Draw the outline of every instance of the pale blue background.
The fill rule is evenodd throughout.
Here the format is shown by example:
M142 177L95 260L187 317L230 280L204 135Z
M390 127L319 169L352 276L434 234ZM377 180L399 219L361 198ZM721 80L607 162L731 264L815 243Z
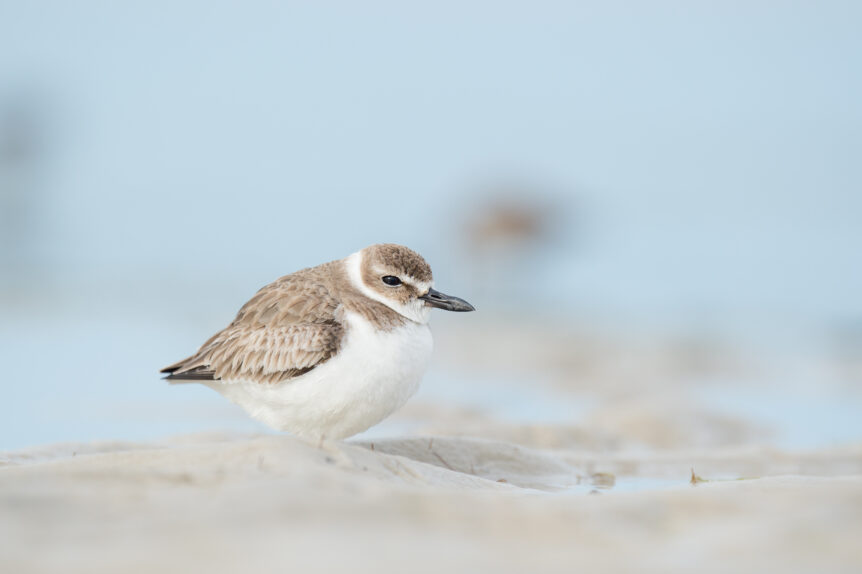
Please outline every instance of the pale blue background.
M439 288L466 296L475 285L459 233L461 221L482 205L482 189L514 180L570 211L554 246L534 252L512 280L537 311L570 313L573 319L640 329L673 327L718 330L822 350L837 332L857 346L862 338L862 45L859 2L361 2L0 2L0 142L7 142L0 164L0 209L6 210L0 307L1 388L0 449L48 441L148 437L208 427L206 421L182 415L219 398L159 385L154 371L187 352L224 323L257 287L283 273L342 256L375 241L395 241L415 247L433 263ZM473 302L492 311L512 303L503 289ZM216 416L211 426L246 424ZM25 153L14 153L23 136Z

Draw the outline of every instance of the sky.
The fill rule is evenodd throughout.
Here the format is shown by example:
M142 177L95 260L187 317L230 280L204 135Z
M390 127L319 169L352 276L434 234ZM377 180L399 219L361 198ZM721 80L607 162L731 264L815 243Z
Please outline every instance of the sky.
M143 271L160 275L260 273L288 270L345 255L372 241L401 241L446 262L463 209L483 186L513 180L576 199L585 226L582 249L551 257L542 273L550 295L573 293L593 306L666 309L670 306L771 307L829 318L862 313L859 216L862 212L862 86L858 3L763 2L439 3L424 7L397 3L183 2L28 2L0 6L0 106L36 117L40 150L28 184L39 199L33 228L40 262L61 272L136 277Z

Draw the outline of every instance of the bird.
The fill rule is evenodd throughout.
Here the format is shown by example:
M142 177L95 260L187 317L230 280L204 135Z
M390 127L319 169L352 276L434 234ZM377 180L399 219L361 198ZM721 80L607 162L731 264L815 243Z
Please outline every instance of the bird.
M344 439L369 429L400 408L417 391L432 354L433 342L428 323L432 308L463 313L476 310L468 301L435 290L431 268L422 256L403 245L374 244L343 258L288 274L261 288L239 311L231 323L206 341L194 354L161 370L170 383L202 382L245 410L251 417L275 429L311 440Z

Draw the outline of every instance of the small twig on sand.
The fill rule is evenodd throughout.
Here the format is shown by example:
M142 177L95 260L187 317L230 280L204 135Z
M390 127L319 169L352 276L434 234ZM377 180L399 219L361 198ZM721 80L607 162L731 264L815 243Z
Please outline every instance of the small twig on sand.
M708 482L708 480L701 477L697 475L692 466L691 471L690 485L695 486L700 483Z

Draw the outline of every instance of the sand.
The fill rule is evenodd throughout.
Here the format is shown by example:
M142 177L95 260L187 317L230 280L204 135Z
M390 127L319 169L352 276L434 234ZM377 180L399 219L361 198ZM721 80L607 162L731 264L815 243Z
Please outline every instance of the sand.
M816 360L803 353L753 350L704 339L615 338L573 333L567 326L520 320L440 332L434 366L418 396L367 435L344 442L307 443L286 435L221 433L186 435L156 441L55 444L0 454L0 574L34 573L345 572L357 573L522 572L862 572L862 491L861 360L828 353ZM220 411L195 419L197 401L207 401L209 389L156 387L151 405L141 389L155 383L145 377L140 389L131 383L124 392L139 399L134 411L113 403L103 436L127 436L124 421L140 415L142 425L155 428L170 415L193 419L191 428L238 428ZM41 402L55 396L39 388Z
M0 462L0 572L158 572L532 572L619 571L658 572L859 572L862 564L862 445L794 452L748 447L604 453L583 450L539 449L511 443L456 437L427 437L311 444L283 435L237 436L193 435L153 444L102 443L57 445L1 455ZM703 482L691 483L692 469Z

